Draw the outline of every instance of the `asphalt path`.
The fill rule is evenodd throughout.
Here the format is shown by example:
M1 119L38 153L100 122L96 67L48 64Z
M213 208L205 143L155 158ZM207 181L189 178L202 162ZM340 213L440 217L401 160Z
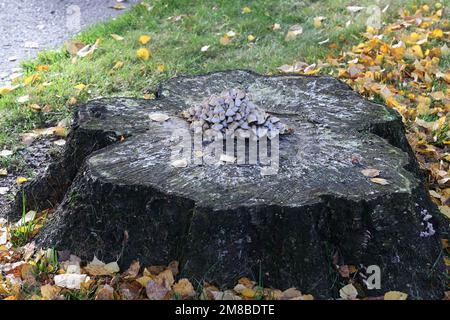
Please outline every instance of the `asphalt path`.
M0 84L8 84L11 76L20 72L18 68L21 60L35 57L40 50L59 47L68 39L85 27L110 18L126 11L112 8L119 2L115 0L0 0ZM120 2L127 8L139 0L128 0Z

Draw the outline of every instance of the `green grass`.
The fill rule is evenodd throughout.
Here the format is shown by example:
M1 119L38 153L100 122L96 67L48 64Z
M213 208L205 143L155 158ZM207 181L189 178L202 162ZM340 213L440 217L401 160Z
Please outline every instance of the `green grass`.
M92 27L78 35L77 39L86 44L93 44L97 39L101 39L101 44L91 57L79 59L74 64L70 55L65 49L41 52L38 58L23 63L25 77L38 73L43 78L36 84L21 87L0 97L0 148L18 146L19 134L35 128L53 125L59 120L70 116L74 108L67 102L74 96L78 102L101 96L119 96L142 97L144 92L153 88L163 79L182 74L193 74L226 69L243 68L263 73L277 72L277 67L297 61L315 62L329 55L338 53L342 46L348 46L359 42L368 16L364 10L354 15L345 8L349 5L368 6L374 2L369 0L350 1L338 0L314 1L299 1L295 0L279 1L260 0L256 1L199 1L178 0L174 1L150 1L151 9L141 3L115 19ZM414 0L381 0L378 7L383 8L389 3L391 7L382 15L383 21L389 21L401 6L408 7L422 2ZM304 31L298 38L287 43L284 38L287 31L293 24L301 24ZM151 50L153 56L147 61L142 61L136 55L136 50L144 46ZM237 33L229 45L223 46L219 44L220 37L231 29ZM41 106L50 105L52 111L45 113L32 111L29 106L35 103ZM142 34L152 35L151 43L144 45L139 45L138 38ZM326 16L321 29L314 29L313 20L317 16ZM317 43L327 38L339 46L335 49ZM31 97L27 104L17 104L17 98L26 94ZM82 83L89 86L80 93L73 86ZM50 71L36 71L37 65L49 65ZM110 37L114 33L124 37L124 41L117 41ZM118 60L125 64L118 70L111 70ZM281 24L281 30L273 31L270 27L275 23ZM246 38L250 33L257 38L253 43L249 43ZM246 5L252 9L251 13L243 14L242 10ZM166 67L166 72L158 72L157 67L162 64ZM203 45L211 45L207 52L199 51ZM168 18L180 15L182 19L175 22ZM349 27L344 26L348 20L354 21Z

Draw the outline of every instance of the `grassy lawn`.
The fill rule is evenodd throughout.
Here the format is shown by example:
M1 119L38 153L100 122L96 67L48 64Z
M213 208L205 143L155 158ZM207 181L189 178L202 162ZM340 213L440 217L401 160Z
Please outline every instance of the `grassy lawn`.
M100 38L98 49L89 57L74 59L66 49L42 52L36 60L23 62L24 76L16 80L17 88L0 96L0 149L17 146L19 134L37 128L54 125L57 120L69 117L75 103L102 96L119 96L142 97L147 90L154 87L160 80L180 74L190 74L235 68L251 69L261 73L276 72L279 66L297 61L314 62L359 42L369 16L365 9L353 14L346 6L355 5L355 1L334 0L310 1L198 1L179 0L175 1L154 1L137 5L128 12L111 21L94 26L75 37L84 44L93 44ZM406 8L419 4L419 1L383 1L378 4L381 9L390 6L382 16L383 21L390 21L401 6ZM295 24L302 25L303 33L291 41L284 41L288 29ZM145 61L136 56L136 50L143 47L151 51L151 57ZM234 31L235 35L227 45L221 45L220 38L230 31ZM314 18L320 16L326 17L319 29L314 27ZM151 36L151 41L143 46L138 40L142 34ZM369 6L373 1L359 0L357 6ZM28 94L29 100L24 103L17 103L18 98ZM110 35L117 34L124 38L120 42ZM271 28L275 23L281 26L277 31ZM74 87L81 84L87 86L81 90ZM202 46L210 46L207 51L201 51ZM252 10L246 13L243 7L248 7ZM45 111L34 111L37 106ZM329 38L326 44L317 44ZM249 42L248 35L255 37Z

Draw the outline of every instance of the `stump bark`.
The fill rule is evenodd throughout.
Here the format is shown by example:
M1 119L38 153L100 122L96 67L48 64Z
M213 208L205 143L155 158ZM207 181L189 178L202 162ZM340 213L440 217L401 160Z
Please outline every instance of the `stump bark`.
M445 285L440 254L439 234L446 230L428 196L414 156L405 137L401 119L395 111L368 101L334 78L305 76L262 76L248 71L229 71L171 79L161 84L155 100L116 98L94 100L80 106L69 139L64 158L49 169L51 174L26 186L29 204L42 207L61 202L54 215L37 239L40 245L67 249L89 260L94 255L105 260L118 259L124 265L137 258L144 265L164 264L172 260L180 260L182 275L200 280L214 281L221 285L232 284L242 275L264 280L264 284L282 288L293 286L319 297L336 296L339 288L334 265L357 265L361 270L370 265L379 265L382 289L369 291L373 295L390 290L405 291L413 298L441 298ZM258 165L191 165L181 168L171 166L171 135L174 129L188 127L180 112L203 101L210 96L232 88L238 88L250 93L255 103L294 129L292 134L281 137L279 142L280 166L277 175L262 176ZM374 183L360 171L367 168L378 169L388 185ZM425 230L424 213L432 214L431 224L439 232L429 237L419 236ZM164 122L154 122L148 117L151 112L162 112L172 117Z

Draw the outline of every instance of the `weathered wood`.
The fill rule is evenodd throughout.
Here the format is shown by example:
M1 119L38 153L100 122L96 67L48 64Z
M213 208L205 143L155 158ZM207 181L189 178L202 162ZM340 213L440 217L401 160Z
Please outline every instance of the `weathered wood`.
M444 283L438 236L421 237L424 210L434 216L438 215L423 185L415 158L406 140L400 117L393 110L365 100L346 85L330 77L284 76L267 77L244 71L231 71L171 79L161 85L155 100L139 100L120 98L95 100L79 107L76 123L71 133L64 159L54 166L53 178L42 179L28 187L29 198L41 205L50 198L55 203L64 197L53 218L38 237L40 245L69 249L86 258L96 255L107 260L119 258L124 265L137 258L144 264L164 264L171 260L180 260L183 275L224 284L231 283L241 276L252 276L279 287L295 286L319 297L335 296L337 288L332 262L362 266L377 265L382 269L382 291L403 290L413 298L441 298ZM257 165L189 165L184 168L174 168L170 163L172 130L188 126L179 112L199 103L209 96L232 88L239 88L251 93L254 102L267 111L273 113L295 131L280 138L280 168L276 175L262 176ZM366 168L377 168L389 185L376 184L360 172ZM167 122L152 122L148 115L156 110L172 116ZM52 195L42 195L44 185L51 185ZM438 218L432 217L433 227L439 231Z

